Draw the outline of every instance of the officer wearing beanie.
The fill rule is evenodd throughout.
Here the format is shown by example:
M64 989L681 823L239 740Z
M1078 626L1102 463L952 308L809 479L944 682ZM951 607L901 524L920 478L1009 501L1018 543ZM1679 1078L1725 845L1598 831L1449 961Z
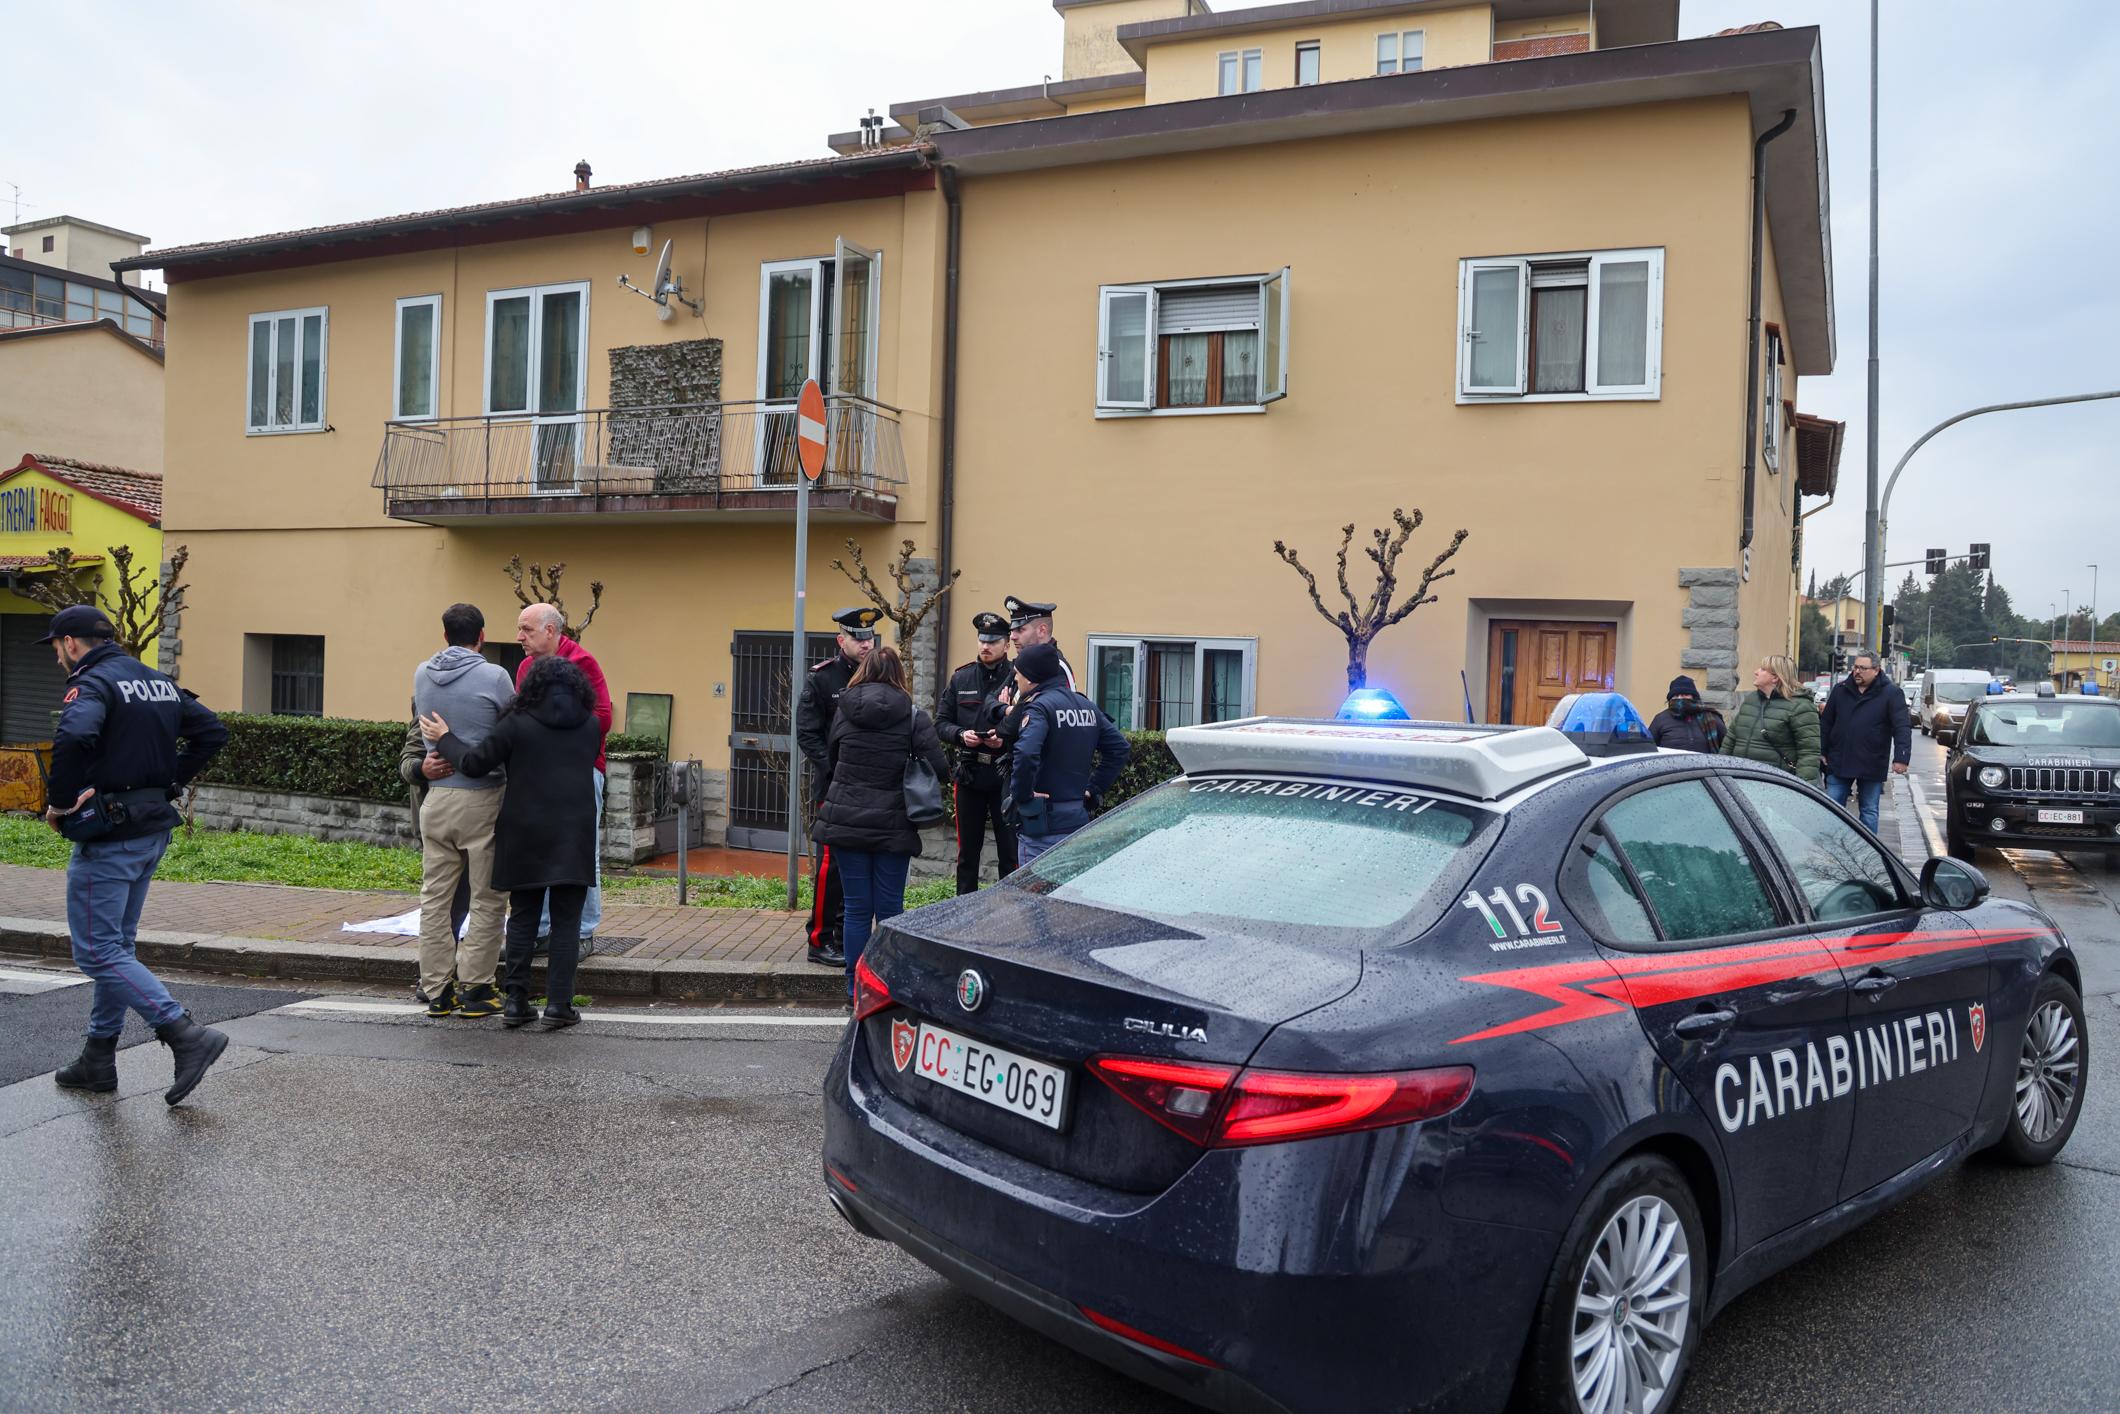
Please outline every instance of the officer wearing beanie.
M67 910L74 961L94 983L86 1041L81 1057L54 1075L61 1087L101 1092L117 1089L115 1052L128 1009L139 1013L174 1055L174 1078L164 1100L174 1106L192 1091L229 1044L225 1033L198 1025L136 956L136 933L152 876L181 817L170 802L225 744L228 730L194 696L118 648L110 619L94 606L78 605L55 614L44 637L69 675L53 747L46 822L75 844L67 871Z
M1130 745L1109 718L1092 701L1068 686L1059 652L1049 641L1024 649L1015 661L1021 729L1015 744L1011 778L1011 803L1019 819L1021 863L1027 865L1086 823L1101 794L1116 780L1130 755Z
M957 834L957 892L961 895L977 890L980 861L990 823L994 834L999 872L1004 877L1017 867L1017 843L1014 829L1003 816L1006 781L1003 775L1004 754L996 717L989 714L1003 688L1012 684L1013 672L1008 656L1009 622L997 613L981 611L972 621L979 644L977 658L955 670L942 696L936 720L939 735L955 752L953 787Z
M813 808L824 801L828 784L828 743L840 696L875 642L874 627L882 613L874 607L845 608L831 615L838 629L836 654L812 667L804 681L798 705L796 740L810 772L810 798ZM813 875L813 907L807 927L808 960L814 964L843 967L845 959L841 944L844 910L841 882L829 846L817 845Z

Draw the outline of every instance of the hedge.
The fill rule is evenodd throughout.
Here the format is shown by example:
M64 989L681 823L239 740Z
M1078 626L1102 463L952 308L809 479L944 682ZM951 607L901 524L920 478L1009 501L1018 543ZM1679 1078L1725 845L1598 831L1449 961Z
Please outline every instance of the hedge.
M248 789L401 804L407 789L398 768L408 723L231 713L221 716L230 733L228 745L211 761L199 779L206 783ZM664 753L655 738L617 733L607 739L607 754L629 760L658 760Z

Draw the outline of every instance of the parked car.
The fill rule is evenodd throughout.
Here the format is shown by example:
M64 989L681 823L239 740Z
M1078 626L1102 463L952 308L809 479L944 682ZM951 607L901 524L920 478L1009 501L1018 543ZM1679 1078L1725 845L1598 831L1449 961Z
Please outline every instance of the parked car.
M1987 696L1991 675L1984 670L1930 668L1922 674L1918 716L1921 729L1946 745L1954 738L1957 723L1963 716L1968 705Z
M2120 700L2056 695L2049 684L2036 693L1996 696L1971 704L1946 768L1946 836L1950 854L1970 861L1981 844L2008 845L2101 854L2109 867L2120 867Z
M1921 686L1918 680L1909 680L1900 684L1906 702L1910 718L1918 716Z
M856 1230L891 1241L1018 1320L1135 1377L1212 1408L1285 1411L1619 1409L1659 1414L1674 1405L1704 1324L1741 1292L1987 1148L2021 1164L2047 1164L2070 1138L2083 1090L2081 968L2055 923L2031 906L1994 898L1972 865L1937 857L1917 874L1802 781L1739 758L1655 752L1637 715L1564 705L1554 727L1254 719L1170 731L1183 774L1099 819L997 886L886 923L857 965L855 1018L827 1072L821 1181Z

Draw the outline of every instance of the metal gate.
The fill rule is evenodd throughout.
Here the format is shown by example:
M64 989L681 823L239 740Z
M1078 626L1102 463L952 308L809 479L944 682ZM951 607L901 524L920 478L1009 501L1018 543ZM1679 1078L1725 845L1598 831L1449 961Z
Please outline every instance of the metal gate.
M52 647L34 641L45 633L49 620L48 614L0 614L0 745L52 741L53 715L60 709L67 675L58 667Z
M731 713L728 844L733 848L786 850L788 773L792 744L788 732L791 699L789 649L791 636L786 632L739 631L732 642L733 674ZM820 662L837 652L834 633L808 633L804 667Z

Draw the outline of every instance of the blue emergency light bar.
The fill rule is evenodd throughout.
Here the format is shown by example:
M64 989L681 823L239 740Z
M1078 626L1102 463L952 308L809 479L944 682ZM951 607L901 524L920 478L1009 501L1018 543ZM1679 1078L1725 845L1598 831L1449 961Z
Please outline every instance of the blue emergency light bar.
M1641 716L1624 694L1612 692L1589 692L1568 695L1556 707L1549 722L1589 755L1596 756L1655 751L1656 747Z
M1351 691L1335 715L1338 720L1355 721L1410 721L1412 716L1393 694L1386 689L1365 687Z

